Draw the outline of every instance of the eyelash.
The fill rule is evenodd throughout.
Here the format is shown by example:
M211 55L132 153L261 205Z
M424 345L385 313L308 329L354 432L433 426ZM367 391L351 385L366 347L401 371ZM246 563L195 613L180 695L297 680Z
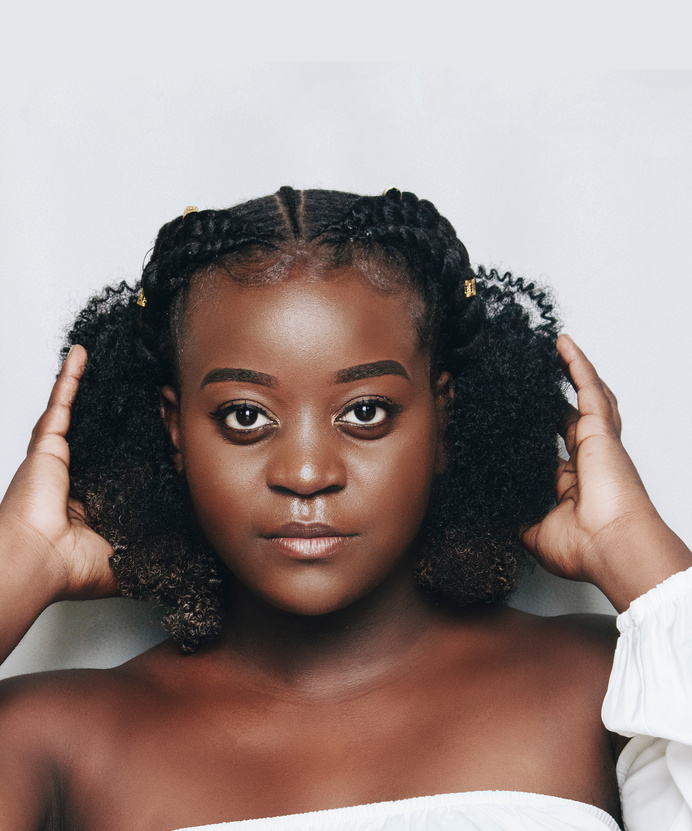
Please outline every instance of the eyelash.
M374 431L391 421L400 411L401 407L388 399L376 397L365 397L357 400L348 404L334 420L340 423L347 424L349 428L354 428L359 431L365 431L369 430ZM373 424L366 422L361 423L357 422L348 422L344 420L345 416L359 407L367 406L372 405L385 411L385 417Z
M247 400L223 406L209 414L212 419L218 423L222 431L238 436L252 436L265 431L277 425L276 420L263 408ZM347 425L347 429L354 429L362 435L366 431L374 432L391 422L394 417L400 412L401 407L388 399L377 397L364 397L349 403L335 418L335 422ZM229 416L244 409L255 412L267 419L269 423L258 426L242 429L231 427L226 423ZM345 416L359 407L363 407L371 405L384 410L385 414L383 418L373 424L366 422L346 421Z
M247 401L243 401L228 405L224 405L217 410L210 413L211 418L215 420L224 431L232 433L237 436L252 435L264 431L271 426L276 426L277 422L268 412L258 405ZM269 420L269 424L261 425L257 427L249 427L244 429L234 428L228 425L226 421L232 413L236 413L244 409L255 412Z

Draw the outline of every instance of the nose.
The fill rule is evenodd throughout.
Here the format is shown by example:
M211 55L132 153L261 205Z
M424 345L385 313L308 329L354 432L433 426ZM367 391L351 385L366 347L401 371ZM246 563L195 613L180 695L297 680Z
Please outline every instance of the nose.
M296 430L275 437L267 472L267 484L271 490L307 498L328 493L337 492L346 486L346 467L344 463L342 443L337 435L329 428L319 429L312 423L306 423Z

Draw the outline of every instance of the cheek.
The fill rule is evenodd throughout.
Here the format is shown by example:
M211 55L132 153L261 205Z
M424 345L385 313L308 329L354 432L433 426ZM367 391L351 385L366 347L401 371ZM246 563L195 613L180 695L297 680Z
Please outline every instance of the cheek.
M262 472L254 455L230 446L216 437L189 431L181 449L186 479L197 517L212 546L219 552L228 548L229 540L241 532L245 522L250 518L251 508L263 486Z
M391 443L351 464L352 482L363 510L375 526L374 530L392 537L403 543L405 539L412 541L423 522L427 508L435 472L436 433L425 422L419 430L407 431L407 435L397 436L393 434Z

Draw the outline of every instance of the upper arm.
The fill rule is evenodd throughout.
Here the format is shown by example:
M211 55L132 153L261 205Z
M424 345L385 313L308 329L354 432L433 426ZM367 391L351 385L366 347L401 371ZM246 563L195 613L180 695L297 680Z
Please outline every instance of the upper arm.
M56 754L54 753L56 733L60 730L55 717L54 707L41 683L30 677L26 676L0 682L0 828L15 831L55 831L59 828L58 815L59 774Z

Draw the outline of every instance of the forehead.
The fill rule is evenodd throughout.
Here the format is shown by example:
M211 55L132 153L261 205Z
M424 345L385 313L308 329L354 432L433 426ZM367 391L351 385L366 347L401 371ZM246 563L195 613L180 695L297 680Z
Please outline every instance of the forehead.
M211 369L219 367L240 367L266 372L279 378L284 374L296 373L313 376L314 380L349 366L380 360L397 360L413 367L426 359L421 348L414 321L419 302L408 289L395 287L384 291L371 285L357 268L345 267L322 272L297 264L286 276L275 282L251 285L238 282L221 271L206 275L193 286L189 294L179 339L179 355L181 382L192 376L202 376Z

